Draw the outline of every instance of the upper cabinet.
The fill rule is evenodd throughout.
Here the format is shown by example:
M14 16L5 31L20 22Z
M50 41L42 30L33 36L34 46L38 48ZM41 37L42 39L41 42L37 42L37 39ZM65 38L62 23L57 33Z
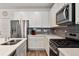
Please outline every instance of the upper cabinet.
M31 19L29 19L29 26L32 27L41 27L41 23L42 25L41 21L42 17L41 19L41 12L32 12L30 16Z
M29 20L29 27L48 27L49 26L48 21L48 10L42 10L38 9L40 10L36 10L26 11L16 11L14 14L14 20Z
M41 16L42 20L41 18L42 23L42 27L49 27L49 22L48 15L49 17L48 12L43 12L42 11Z
M54 27L59 25L56 24L56 13L66 4L62 3L55 3L51 8L49 12L49 23L50 27Z
M39 12L33 12L31 16L30 15L31 19L29 21L30 27L48 27L49 23L48 25L48 12L46 11L43 11Z

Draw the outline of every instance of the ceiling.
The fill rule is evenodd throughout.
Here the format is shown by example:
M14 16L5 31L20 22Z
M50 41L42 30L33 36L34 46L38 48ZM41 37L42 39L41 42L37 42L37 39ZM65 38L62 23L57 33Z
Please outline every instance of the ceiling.
M22 9L29 8L49 8L55 3L0 3L0 8L18 8Z

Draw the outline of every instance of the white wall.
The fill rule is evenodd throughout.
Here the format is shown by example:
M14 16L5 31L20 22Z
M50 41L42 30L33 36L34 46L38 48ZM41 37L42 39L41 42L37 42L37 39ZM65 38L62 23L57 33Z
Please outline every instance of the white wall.
M0 9L0 35L1 39L3 37L10 37L10 20L11 20L13 15L13 11L9 9ZM3 15L3 11L7 11L7 16L5 16Z
M9 20L11 19L0 19L0 30L1 34L0 37L9 37L10 35L10 28L9 30L10 26L10 21Z
M63 5L64 7L64 3L55 3L51 8L49 12L49 22L51 27L57 26L56 23L56 15L57 11L60 11L58 10L62 8Z

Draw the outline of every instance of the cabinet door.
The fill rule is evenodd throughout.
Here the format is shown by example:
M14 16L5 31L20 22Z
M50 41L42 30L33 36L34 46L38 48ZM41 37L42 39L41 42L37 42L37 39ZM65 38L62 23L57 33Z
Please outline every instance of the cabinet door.
M42 27L49 27L48 15L48 12L42 12L41 15L42 20L41 21L42 25L41 23Z
M44 41L45 43L45 45L44 46L48 56L49 54L49 40L46 36Z
M41 27L41 16L40 12L33 12L31 16L32 19L29 20L30 27Z
M37 37L36 44L37 42L36 47L38 49L44 49L44 37Z
M29 44L29 49L44 49L44 37L40 37L36 36L38 37L29 37L28 46Z
M36 41L35 37L29 37L28 44L28 48L30 49L35 48Z
M22 43L16 50L16 55L19 56L26 56L26 41Z
M32 12L31 17L30 21L29 19L29 23L30 25L28 26L33 27L48 27L48 11L38 11L36 12Z

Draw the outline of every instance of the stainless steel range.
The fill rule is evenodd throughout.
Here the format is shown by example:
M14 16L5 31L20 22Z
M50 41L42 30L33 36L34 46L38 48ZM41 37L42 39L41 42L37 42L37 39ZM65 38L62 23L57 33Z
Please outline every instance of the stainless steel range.
M50 39L50 46L52 43L56 45L56 47L61 48L79 48L79 41L74 40L70 38L65 38L67 39L60 39L62 40L58 39Z
M78 33L74 32L76 33L72 32L67 32L66 34L66 38L64 39L50 39L49 43L50 47L49 46L50 52L49 50L50 56L58 56L59 54L58 48L79 48L79 33L77 32Z

